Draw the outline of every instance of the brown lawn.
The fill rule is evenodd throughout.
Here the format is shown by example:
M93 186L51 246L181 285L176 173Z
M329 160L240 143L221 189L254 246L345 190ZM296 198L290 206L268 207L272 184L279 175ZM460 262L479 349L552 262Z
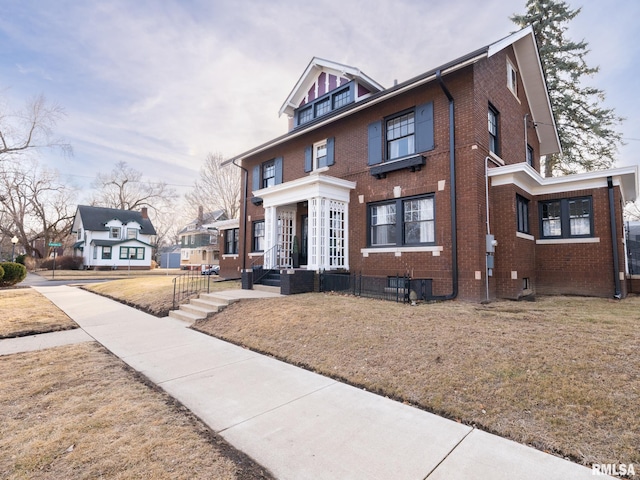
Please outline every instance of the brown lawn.
M27 288L12 288L8 289L0 289L0 303L2 310L0 325L0 338L7 338L77 328L77 324L71 320L68 316L47 299L34 290Z
M334 294L315 293L264 300L243 300L195 327L199 330L313 370L538 448L564 456L582 464L603 463L640 464L640 334L640 296L620 301L591 298L544 297L535 302L497 302L485 306L458 301L414 306Z
M183 407L96 343L74 345L0 357L0 479L80 479L113 478L183 479L204 478L249 480L272 478L270 474L245 455L231 447ZM32 333L53 331L77 326L67 316L43 296L31 289L8 289L0 291L3 313L0 317L0 332L6 337L17 336L28 330Z
M99 478L122 479L136 478L147 479L257 479L272 478L266 471L250 459L227 444L169 396L145 383L143 379L96 343L92 342L0 357L0 465L0 479L94 479Z

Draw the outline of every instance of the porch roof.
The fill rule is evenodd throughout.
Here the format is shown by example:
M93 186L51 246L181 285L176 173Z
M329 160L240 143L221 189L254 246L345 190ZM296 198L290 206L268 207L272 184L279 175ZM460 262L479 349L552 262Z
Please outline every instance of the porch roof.
M323 174L320 172L314 172L309 175L295 180L279 184L271 187L253 191L254 196L262 198L264 207L278 206L290 204L308 200L312 198L321 197L348 203L350 196L350 191L356 187L357 183Z

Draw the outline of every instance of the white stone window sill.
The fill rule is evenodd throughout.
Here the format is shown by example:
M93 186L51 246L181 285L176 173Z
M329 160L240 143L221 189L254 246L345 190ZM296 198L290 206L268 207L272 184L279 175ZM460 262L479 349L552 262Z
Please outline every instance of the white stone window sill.
M519 238L526 239L526 240L535 241L535 237L533 235L527 234L520 232L516 232L516 236Z
M536 244L583 244L596 243L600 243L600 237L590 237L588 238L579 238L557 239L541 239L536 241Z
M404 253L423 252L431 252L433 256L440 256L440 254L443 250L443 246L416 246L414 247L407 246L403 247L387 247L369 248L365 248L361 249L362 257L367 257L371 254L389 253L393 253L397 256L401 256L403 252Z
M236 259L240 256L237 254L228 254L226 255L222 255L222 258L225 259Z

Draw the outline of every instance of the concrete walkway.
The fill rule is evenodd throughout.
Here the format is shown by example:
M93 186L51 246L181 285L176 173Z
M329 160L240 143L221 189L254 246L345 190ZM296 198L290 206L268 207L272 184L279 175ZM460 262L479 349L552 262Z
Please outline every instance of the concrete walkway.
M159 319L108 299L69 286L35 287L79 324L85 332L181 402L232 445L251 456L281 480L390 479L442 480L447 479L538 480L592 479L592 470L536 450L350 386L230 344L186 328L186 324L168 317ZM270 296L264 292L235 291L225 293L231 297L253 295ZM0 339L0 351L6 341Z

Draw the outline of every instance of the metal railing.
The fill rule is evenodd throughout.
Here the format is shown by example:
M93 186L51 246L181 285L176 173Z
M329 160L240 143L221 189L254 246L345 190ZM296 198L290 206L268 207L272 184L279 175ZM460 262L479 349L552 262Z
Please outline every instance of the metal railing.
M405 303L411 302L409 296L411 289L411 278L406 276L382 277L365 276L361 274L351 274L329 273L322 271L319 275L319 291L323 292L329 291L350 293L355 296L380 299Z
M173 279L173 309L176 309L178 305L206 290L206 294L210 292L211 275L202 275L201 270L190 270L183 274L178 276Z
M253 283L258 283L271 272L278 271L282 268L290 268L292 265L291 257L286 257L281 254L281 249L279 244L277 244L265 251L259 256L254 259L250 265L251 269L254 273ZM265 268L265 258L268 258L272 260L273 266L269 268Z

